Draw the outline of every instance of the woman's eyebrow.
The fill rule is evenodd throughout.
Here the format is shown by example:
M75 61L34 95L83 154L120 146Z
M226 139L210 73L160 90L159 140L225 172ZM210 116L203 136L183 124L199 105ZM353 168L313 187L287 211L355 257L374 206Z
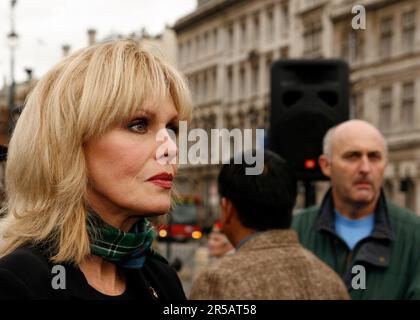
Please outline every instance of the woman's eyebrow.
M156 116L156 114L154 110L152 109L141 107L135 111L134 116L145 115L149 117L150 118L155 118Z
M178 122L179 120L179 115L180 114L176 113L171 117L169 117L169 121L167 122Z

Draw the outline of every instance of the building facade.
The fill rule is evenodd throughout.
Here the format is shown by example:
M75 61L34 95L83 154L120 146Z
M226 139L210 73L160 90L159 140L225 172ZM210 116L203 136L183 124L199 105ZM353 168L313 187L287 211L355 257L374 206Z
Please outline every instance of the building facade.
M341 0L200 0L195 11L177 21L174 27L177 34L178 50L178 66L188 78L194 101L193 119L188 128L201 128L209 132L211 128L260 128L269 129L270 89L270 67L274 60L290 58L343 58L349 62L351 73L351 117L365 119L379 128L388 140L390 153L384 186L387 193L394 201L420 214L420 26L420 2L416 0L369 0L363 1ZM203 197L209 215L217 215L218 205L216 177L221 165L198 164L181 166L178 186L181 193L198 193ZM358 14L355 5L362 5L365 12L365 29L354 28L352 22ZM322 196L328 183L317 183L317 200ZM298 199L299 204L303 205L303 199Z

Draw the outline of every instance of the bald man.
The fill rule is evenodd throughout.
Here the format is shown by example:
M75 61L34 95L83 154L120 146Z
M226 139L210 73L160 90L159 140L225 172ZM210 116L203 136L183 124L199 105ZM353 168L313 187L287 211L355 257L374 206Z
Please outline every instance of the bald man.
M301 243L342 276L353 299L420 299L420 218L414 214L387 201L381 188L384 172L388 159L388 153L386 141L379 131L369 123L359 120L351 120L333 127L326 133L323 143L323 153L319 159L321 169L331 182L331 188L326 194L320 206L306 209L294 217L293 227L298 232Z

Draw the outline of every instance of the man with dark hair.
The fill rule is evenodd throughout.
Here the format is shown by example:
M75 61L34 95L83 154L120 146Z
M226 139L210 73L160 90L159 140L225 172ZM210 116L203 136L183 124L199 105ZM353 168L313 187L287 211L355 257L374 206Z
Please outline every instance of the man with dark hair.
M193 285L190 295L190 299L349 299L344 285L338 276L332 270L299 244L297 235L290 227L296 195L296 180L284 159L269 151L256 151L263 152L264 168L260 175L246 175L246 168L250 166L244 161L249 158L244 154L224 165L219 175L218 182L221 199L221 218L223 231L237 250L235 254L225 257L198 276Z

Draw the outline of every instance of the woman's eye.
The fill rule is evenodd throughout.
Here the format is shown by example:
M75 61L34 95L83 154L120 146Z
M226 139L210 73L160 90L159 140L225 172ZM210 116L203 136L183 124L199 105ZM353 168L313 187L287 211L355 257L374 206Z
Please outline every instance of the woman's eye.
M135 132L142 133L146 133L147 131L148 121L145 119L139 119L135 120L129 124L129 129Z

